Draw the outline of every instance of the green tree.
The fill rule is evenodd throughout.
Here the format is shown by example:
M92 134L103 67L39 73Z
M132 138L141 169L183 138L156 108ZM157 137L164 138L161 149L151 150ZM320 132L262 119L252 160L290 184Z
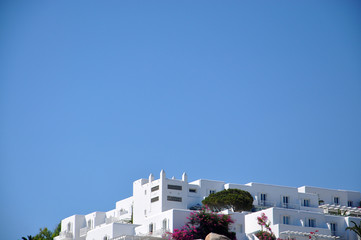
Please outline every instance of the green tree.
M22 237L22 240L34 240L34 238L30 235L26 236L28 237Z
M227 189L213 194L211 194L202 201L202 204L207 205L208 207L214 211L220 211L226 209L230 209L235 212L248 211L252 209L253 198L249 192L238 189Z
M356 222L352 221L351 221L354 225L353 227L348 227L344 230L348 230L353 231L361 238L361 220L359 225L356 224Z
M34 237L34 240L53 240L52 236L52 232L45 227L44 229L40 228L40 230L38 234Z
M57 235L58 237L61 231L61 221L57 226L52 234L51 238L52 237L53 240Z
M29 235L26 237L22 237L22 240L52 240L57 236L59 236L61 229L61 221L54 230L53 232L49 230L45 227L46 228L40 228L39 233L33 237L34 236Z

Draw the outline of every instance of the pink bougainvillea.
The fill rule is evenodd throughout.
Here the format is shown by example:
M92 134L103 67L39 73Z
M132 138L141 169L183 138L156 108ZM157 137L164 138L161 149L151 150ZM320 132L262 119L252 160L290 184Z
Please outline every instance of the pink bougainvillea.
M309 235L309 239L312 239L318 231L319 230L315 230L315 232L310 232Z
M255 235L261 240L276 240L276 238L272 231L272 230L270 227L271 222L269 221L267 215L266 217L265 213L262 213L260 217L257 217L257 221L260 226L261 226L261 230L257 232L256 233ZM265 227L265 231L264 229Z
M229 225L233 223L233 221L229 215L223 214L219 214L212 211L206 207L205 207L200 210L192 212L188 218L187 216L188 222L182 228L178 229L174 229L174 233L169 233L169 239L179 240L183 240L204 239L211 232L219 234L224 235L234 240L236 239L234 232L229 232Z

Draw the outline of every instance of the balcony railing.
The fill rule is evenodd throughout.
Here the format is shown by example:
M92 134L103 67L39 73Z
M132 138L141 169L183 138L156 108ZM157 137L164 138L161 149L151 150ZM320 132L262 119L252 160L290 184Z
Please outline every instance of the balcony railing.
M154 231L152 234L152 236L160 236L164 235L167 231L166 229L161 229Z
M80 237L81 237L85 236L90 229L89 227L84 227L86 228L81 228L80 231Z
M300 205L298 204L284 203L268 201L259 200L258 203L258 207L278 207L292 209L300 209Z
M121 217L110 217L106 218L105 222L106 224L113 223L131 223L131 217L127 216L123 216Z
M275 202L267 201L259 200L258 202L258 206L265 207L276 207L276 203Z
M297 238L298 236L302 236L311 239L340 239L340 237L338 236L329 235L316 233L314 232L308 232L292 231L288 230L286 231L280 232L280 235L284 236L288 236L288 238L294 237Z
M136 236L143 236L141 237L148 236L159 237L163 235L169 231L170 230L164 229L159 229L152 232L144 233L140 233Z
M158 237L146 236L140 236L136 235L138 236L128 235L122 235L124 236L120 236L110 239L111 240L159 240L159 238Z
M281 203L280 206L280 207L284 208L293 209L300 209L300 205L298 204L285 203Z
M348 207L339 205L331 204L323 204L325 205L320 205L319 208L323 209L325 214L336 215L350 216L357 217L361 217L361 208L353 207Z
M106 224L117 222L121 222L122 220L120 218L116 217L110 217L106 218Z
M59 234L60 239L72 239L73 237L73 236L72 232L65 231L61 231Z

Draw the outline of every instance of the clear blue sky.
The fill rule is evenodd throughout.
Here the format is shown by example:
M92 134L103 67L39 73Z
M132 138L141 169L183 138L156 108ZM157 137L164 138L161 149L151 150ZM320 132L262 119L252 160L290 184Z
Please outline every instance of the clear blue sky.
M115 202L131 195L133 181L153 173L158 178L161 168L170 176L180 177L186 171L191 181L201 178L236 183L258 182L298 187L305 185L361 191L361 1L79 1L23 1L13 0L0 2L0 219L1 239L17 240L23 236L36 234L40 227L54 228L60 220L74 214L87 214L93 211L106 211L115 207Z

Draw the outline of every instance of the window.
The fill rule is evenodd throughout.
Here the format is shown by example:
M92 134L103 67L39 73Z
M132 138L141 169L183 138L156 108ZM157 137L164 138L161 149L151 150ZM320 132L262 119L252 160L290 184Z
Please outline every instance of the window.
M91 225L91 220L88 220L87 225L88 228L92 228L91 227L92 223Z
M283 195L282 200L283 207L288 208L289 201L289 197L288 196L284 196Z
M153 223L149 224L149 233L152 234L153 232Z
M348 207L353 207L353 201L348 201Z
M159 185L158 185L156 186L155 186L151 188L151 192L153 192L159 190Z
M177 190L182 190L182 186L176 185L168 185L168 189Z
M209 194L213 194L216 193L216 190L211 190L210 189Z
M171 196L167 196L167 200L169 201L182 202L182 198L180 197Z
M316 220L314 219L308 219L308 226L311 227L316 227Z
M159 200L159 196L158 196L156 197L155 197L151 199L151 203L155 202Z
M196 193L196 189L189 189L189 192Z
M108 237L106 236L104 236L103 240L108 240Z
M266 194L262 193L260 195L260 201L261 199L260 205L264 206L265 204L266 206L266 198L267 200Z
M282 219L283 224L289 224L290 220L289 222L290 217L288 216L283 216L283 221Z
M162 223L162 229L165 230L167 229L167 219L164 219Z
M336 235L336 231L337 227L336 223L330 223L330 228L332 236L335 236Z
M70 232L71 230L71 225L70 221L67 225L67 231Z
M147 194L147 190L145 190L144 192L145 196Z
M310 200L308 199L304 199L303 202L303 206L308 207L310 206Z
M333 200L334 204L339 205L339 197L334 197Z

